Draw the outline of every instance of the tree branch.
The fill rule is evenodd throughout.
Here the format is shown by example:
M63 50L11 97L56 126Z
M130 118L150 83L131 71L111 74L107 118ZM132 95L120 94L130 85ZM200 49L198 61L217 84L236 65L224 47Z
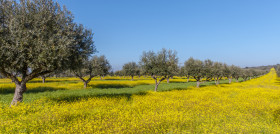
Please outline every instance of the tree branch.
M53 72L49 70L48 70L40 72L40 70L38 73L38 69L37 71L33 71L31 74L26 76L25 79L22 80L22 82L26 82L25 83L29 81L30 80L31 80L36 77L40 77L39 76L47 74Z
M9 73L6 71L5 70L2 66L0 69L0 73L6 77L11 79L11 80L17 84L20 84L21 83L16 76L12 75L12 73Z

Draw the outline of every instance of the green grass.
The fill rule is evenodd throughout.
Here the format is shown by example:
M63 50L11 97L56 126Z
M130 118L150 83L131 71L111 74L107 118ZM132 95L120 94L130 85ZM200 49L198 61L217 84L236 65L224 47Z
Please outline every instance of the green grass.
M148 85L140 85L132 87L129 87L121 85L116 84L112 85L107 85L103 85L93 86L89 88L85 89L71 90L67 90L62 88L60 89L49 87L40 87L29 90L25 93L24 94L24 103L30 103L35 100L37 100L43 98L47 98L51 100L58 101L68 101L66 102L76 101L85 98L90 98L98 96L110 96L115 97L122 96L126 96L128 97L134 94L143 94L148 91L153 91L155 87L155 85L154 84ZM159 85L158 90L160 92L164 91L179 90L187 90L189 87L196 86L196 82L174 83L166 83L164 82ZM0 103L4 104L5 105L9 105L13 97L14 90L13 88L9 88L7 89L2 89L2 92L0 92ZM201 87L211 85L215 85L215 84L214 80L210 82L206 82L201 84ZM74 82L72 81L61 81L59 82L55 81L51 83L57 83L62 84L70 82ZM227 84L229 80L223 80L219 83L222 84ZM242 79L238 80L242 82ZM33 80L32 83L36 83ZM110 80L105 80L108 81L112 81ZM40 83L40 81L37 82Z

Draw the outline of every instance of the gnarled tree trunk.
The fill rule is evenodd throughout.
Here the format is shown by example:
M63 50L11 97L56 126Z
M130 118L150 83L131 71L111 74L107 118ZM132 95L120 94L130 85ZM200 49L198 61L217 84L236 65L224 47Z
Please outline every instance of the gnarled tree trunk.
M26 83L23 82L21 83L16 84L15 92L14 97L11 103L11 107L13 105L18 105L16 104L23 101L23 94L27 89L26 87Z
M87 88L88 82L87 81L83 81L84 85L84 88Z
M155 90L153 91L157 92L157 90L159 83L156 82L155 86Z

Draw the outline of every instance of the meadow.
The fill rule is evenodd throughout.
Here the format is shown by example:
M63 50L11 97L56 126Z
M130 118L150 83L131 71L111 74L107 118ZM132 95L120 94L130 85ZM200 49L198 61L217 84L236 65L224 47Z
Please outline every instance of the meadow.
M261 77L244 82L228 84L228 80L223 80L220 85L216 86L214 82L209 82L203 83L201 88L195 88L196 82L191 82L187 83L185 78L174 77L169 83L163 82L159 87L159 92L153 92L154 86L154 81L149 78L138 77L133 81L128 78L106 77L102 80L95 78L89 85L88 89L83 89L83 83L76 78L48 78L46 83L41 83L41 79L35 79L27 84L28 90L24 95L24 102L17 106L8 107L13 95L14 86L9 79L0 79L0 132L3 133L280 133L280 80L273 68L271 72Z

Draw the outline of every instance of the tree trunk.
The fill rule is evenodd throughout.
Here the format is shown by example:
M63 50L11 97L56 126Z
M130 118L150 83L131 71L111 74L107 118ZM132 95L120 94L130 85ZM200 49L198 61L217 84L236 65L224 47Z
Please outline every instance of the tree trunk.
M197 81L197 88L201 87L200 86L200 81Z
M83 80L84 86L84 88L88 88L87 87L88 82L84 81Z
M220 81L221 80L217 79L216 84L217 85L219 85Z
M189 82L189 77L187 77L187 82Z
M100 81L102 78L102 76L100 76Z
M169 76L166 80L167 80L167 83L169 83L169 78L170 80Z
M157 81L157 79L155 79L155 90L153 91L157 92L157 89L160 82Z
M231 84L232 80L232 78L228 78L229 80L229 84Z
M131 76L132 78L131 80L133 81L133 78L135 76Z
M236 79L236 82L240 82L238 81L239 77L234 78Z
M47 78L43 77L42 78L42 82L45 83L45 79Z
M15 92L14 97L11 103L11 107L13 105L17 105L19 103L23 101L23 93L27 90L26 85L26 83L22 83L20 84L16 84Z

